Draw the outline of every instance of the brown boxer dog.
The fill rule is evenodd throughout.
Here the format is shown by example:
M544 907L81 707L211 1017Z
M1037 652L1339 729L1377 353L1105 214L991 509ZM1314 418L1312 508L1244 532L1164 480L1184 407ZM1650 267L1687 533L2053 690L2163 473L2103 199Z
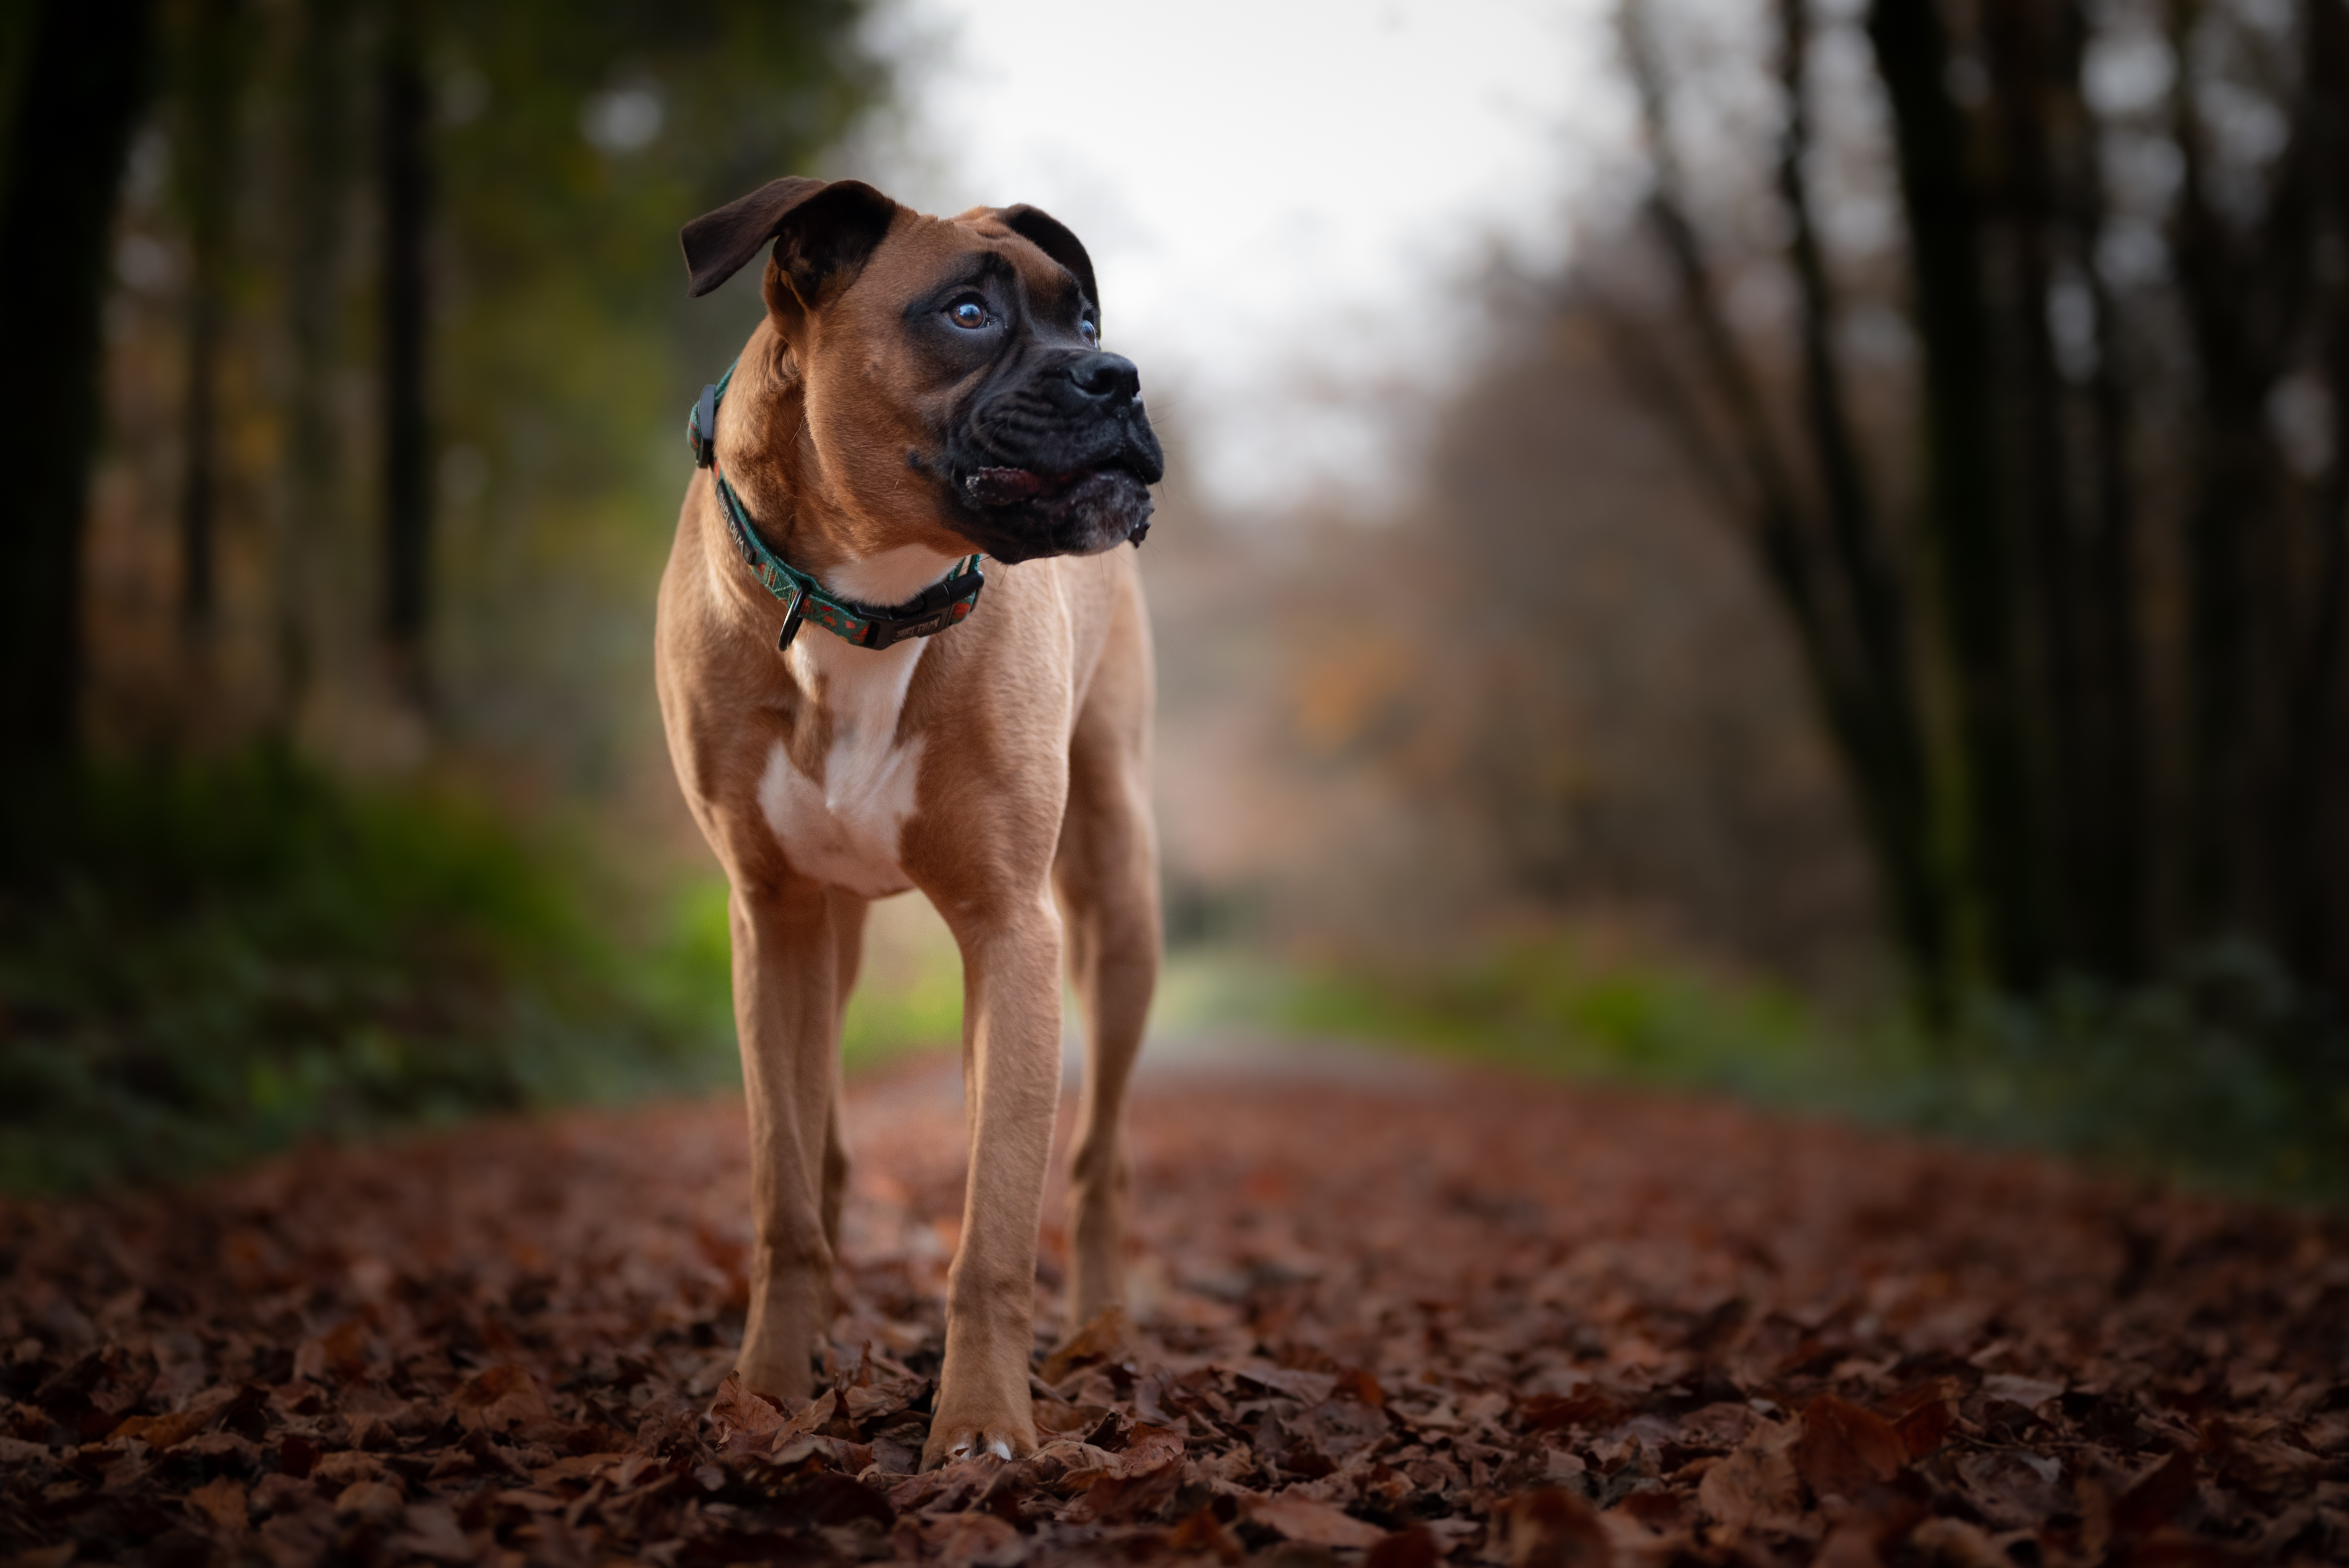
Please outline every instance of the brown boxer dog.
M691 294L707 294L773 242L762 283L766 311L729 377L695 412L700 455L659 593L656 676L673 764L698 822L730 875L734 1005L748 1095L757 1238L739 1372L755 1392L803 1399L828 1330L845 1160L840 1132L838 1039L869 901L918 888L957 940L965 970L964 1073L971 1145L960 1245L948 1274L945 1361L923 1465L988 1452L1016 1458L1037 1445L1029 1390L1037 1241L1060 1074L1063 954L1091 1026L1071 1185L1072 1328L1120 1302L1123 1238L1122 1105L1156 975L1161 934L1148 779L1153 677L1148 621L1127 541L1140 542L1163 463L1131 362L1099 348L1099 293L1085 249L1067 229L1034 208L977 209L947 221L915 213L861 182L783 179L686 226Z

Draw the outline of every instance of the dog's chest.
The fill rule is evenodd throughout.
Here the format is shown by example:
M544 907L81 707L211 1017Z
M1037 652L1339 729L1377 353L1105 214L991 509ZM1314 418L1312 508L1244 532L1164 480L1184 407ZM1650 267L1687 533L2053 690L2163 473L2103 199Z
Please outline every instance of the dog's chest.
M871 898L903 892L913 885L900 865L900 840L905 821L913 813L924 738L897 736L905 696L926 641L916 640L877 652L858 649L812 628L796 640L789 656L803 689L819 699L830 720L830 740L814 778L795 766L781 739L771 748L757 792L761 811L793 866L803 874Z

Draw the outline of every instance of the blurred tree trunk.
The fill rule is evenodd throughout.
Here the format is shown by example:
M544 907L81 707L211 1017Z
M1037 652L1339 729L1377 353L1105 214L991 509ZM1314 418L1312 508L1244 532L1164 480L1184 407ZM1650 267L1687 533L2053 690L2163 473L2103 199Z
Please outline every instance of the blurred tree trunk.
M1777 163L1778 192L1791 220L1789 258L1797 285L1804 423L1827 517L1827 533L1853 645L1847 656L1860 690L1845 750L1897 930L1928 1016L1946 1015L1955 977L1946 875L1938 849L1939 816L1921 715L1908 598L1887 559L1881 528L1853 431L1834 346L1837 306L1817 235L1806 172L1812 147L1807 67L1811 51L1807 0L1779 0L1779 77L1786 112Z
M2271 500L2264 410L2268 388L2244 293L2247 258L2237 253L2209 193L2195 71L2181 67L2176 74L2171 100L2173 135L2180 156L2181 191L2173 242L2181 289L2199 363L2200 416L2195 460L2199 471L2183 532L2189 582L2190 775L2187 866L2189 918L2204 928L2225 928L2247 913L2240 873L2244 818L2251 800L2252 690L2245 538ZM2171 43L2179 61L2189 60L2201 8L2196 0L2170 0L2166 12Z
M2349 636L2349 398L2341 389L2349 388L2349 301L2336 299L2327 359L2333 396L2333 470L2315 495L2315 607L2307 652L2292 694L2291 749L2274 849L2284 901L2284 949L2297 974L2324 975L2337 991L2349 991L2349 954L2342 952L2340 887L2335 876L2349 834L2349 789L2344 789L2343 670ZM2349 201L2343 201L2339 232L2349 236Z
M1955 951L1933 784L1920 709L1906 597L1890 569L1851 424L1833 343L1836 307L1806 188L1808 24L1802 0L1779 0L1780 67L1787 114L1777 166L1779 192L1791 218L1791 256L1801 306L1802 428L1819 500L1811 501L1781 453L1757 374L1738 345L1686 203L1672 143L1669 93L1642 2L1631 0L1621 9L1622 36L1654 172L1647 214L1666 253L1703 372L1717 394L1731 430L1731 458L1715 453L1688 400L1671 390L1661 360L1640 352L1635 332L1616 332L1617 355L1652 397L1680 412L1673 420L1744 521L1759 564L1794 625L1806 676L1864 829L1886 909L1921 1011L1936 1020L1945 1016L1953 994Z
M337 490L337 428L331 412L336 307L343 282L345 214L351 148L348 104L351 7L343 0L305 0L296 15L290 105L293 133L283 262L292 366L288 390L285 517L276 548L274 628L278 678L272 724L281 739L290 738L297 726L316 675L316 595L321 592L321 536L341 512Z
M384 641L395 685L403 697L420 707L428 705L430 688L425 647L430 599L431 507L428 389L429 281L427 247L432 193L429 143L429 97L424 71L420 22L414 0L392 0L379 69L380 171L382 211L382 393L385 536Z
M0 215L0 473L6 476L0 534L0 772L69 764L77 753L82 545L90 465L102 419L100 312L111 271L111 227L131 136L148 100L154 20L153 0L46 0L34 21L8 143L11 163Z
M2103 948L2095 898L2100 806L2092 789L2093 717L2081 622L2085 583L2078 556L2074 509L2069 395L2060 368L2051 318L2057 266L2070 239L2056 198L2054 59L2062 12L2033 0L1987 0L1981 11L1983 52L1990 77L1998 172L1993 225L2002 285L1989 290L2001 319L1997 343L2008 363L2002 387L1990 394L1994 413L2004 415L2006 459L2013 477L2011 511L2022 540L2014 562L2019 589L2013 603L2018 655L2036 655L2038 701L2032 711L2043 861L2040 897L2049 948L2067 955Z
M2331 975L2335 988L2349 992L2349 955L2339 952L2339 890L2333 878L2349 830L2349 789L2339 776L2343 767L2343 666L2349 645L2349 278L2342 275L2338 258L2349 243L2349 8L2321 0L2306 5L2306 93L2318 233L2329 236L2334 256L2322 304L2330 318L2320 356L2331 391L2331 470L2313 490L2312 612L2305 650L2292 675L2289 744L2272 851L2283 903L2284 949L2298 973Z
M8 173L11 169L20 96L25 89L28 60L38 28L42 8L36 5L20 5L0 8L0 202L5 201Z
M2018 994L2036 991L2050 969L2040 827L2035 814L2016 640L2017 564L1994 416L1993 326L1982 273L1983 224L1969 169L1966 125L1950 96L1951 50L1935 0L1870 0L1867 26L1892 114L1895 160L1908 224L1914 322L1922 351L1925 502L1955 696L1965 815L1964 859L1985 961L1995 983Z
M2191 777L2189 846L2189 916L2197 934L2252 934L2280 939L2303 876L2298 862L2321 850L2319 824L2293 798L2301 761L2321 767L2325 716L2305 707L2331 678L2320 608L2317 665L2293 670L2299 552L2280 521L2288 490L2271 424L2271 399L2305 350L2312 305L2320 296L2319 253L2340 201L2337 0L2306 0L2300 9L2302 78L2286 104L2288 134L2270 172L2264 201L2248 221L2229 219L2212 189L2200 75L2180 69L2171 93L2171 123L2180 156L2181 185L2173 246L2199 375L2199 434L2194 490L2183 532L2189 572ZM2189 60L2205 15L2196 0L2169 0L2166 19L2178 57ZM2334 402L2349 392L2335 381Z
M2078 546L2083 648L2092 707L2073 808L2092 848L2081 860L2074 897L2088 913L2084 947L2094 971L2122 982L2144 979L2147 972L2154 847L2149 837L2149 779L2153 772L2144 685L2146 663L2133 442L2135 413L2124 364L2124 334L2098 253L2107 222L2097 130L2083 89L2090 26L2081 0L2067 0L2059 21L2055 65L2046 75L2061 145L2055 175L2058 220L2070 232L2072 272L2088 308L2088 514Z
M1803 173L1811 122L1803 74L1812 0L1778 0L1785 133L1775 174L1785 233L1761 256L1794 284L1784 363L1797 382L1816 496L1754 463L1735 498L1803 581L1788 604L1857 794L1905 949L1924 950L1899 904L1901 823L1951 799L1953 873L1930 890L1974 940L1950 973L2026 998L2065 975L2132 984L2197 944L2244 936L2284 960L2296 980L2349 995L2349 937L2340 909L2349 845L2349 4L2303 0L2288 15L2203 0L2166 0L2156 15L2175 60L2165 114L2093 112L2083 81L2098 25L2126 37L2137 23L2073 0L1868 0L1863 21L1889 110L1890 160L1906 221L1907 309L1919 349L1920 533L1936 617L1911 627L1900 549L1882 549L1835 362L1834 292ZM1765 383L1729 335L1664 138L1665 74L1633 30L1629 65L1656 151L1654 214L1705 387L1667 416L1676 428L1725 422L1737 449L1768 448ZM2101 159L2174 151L2176 195L2124 194L2137 241L2167 222L2167 265L2107 272L2108 205ZM2147 550L2143 520L2156 505L2178 529L2176 552ZM1914 735L1921 788L1886 760L1892 738ZM2269 147L2243 136L2253 101L2283 131ZM2164 438L2140 451L2140 406ZM2176 799L2184 831L2155 830Z
M183 637L195 649L207 645L217 616L216 538L220 502L218 408L235 180L235 119L242 72L243 0L197 0L189 20L176 174L191 261L186 297L187 380L182 428L184 458L180 513L181 567L180 612Z

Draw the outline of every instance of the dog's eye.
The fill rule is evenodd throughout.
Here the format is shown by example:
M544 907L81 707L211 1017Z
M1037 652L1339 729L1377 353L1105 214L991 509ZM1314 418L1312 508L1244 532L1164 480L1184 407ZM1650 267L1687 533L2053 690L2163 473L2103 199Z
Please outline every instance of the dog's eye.
M967 299L951 305L947 313L951 320L959 327L975 330L988 325L989 315L984 304L978 300Z
M1080 321L1079 333L1088 344L1096 344L1098 340L1098 325L1090 318Z

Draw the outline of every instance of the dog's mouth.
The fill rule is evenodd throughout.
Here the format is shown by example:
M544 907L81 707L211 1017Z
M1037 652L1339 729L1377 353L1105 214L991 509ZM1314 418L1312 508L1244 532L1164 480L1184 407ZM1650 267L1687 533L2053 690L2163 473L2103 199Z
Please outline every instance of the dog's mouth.
M991 467L976 469L966 477L962 486L967 501L977 508L994 511L1059 498L1087 480L1112 474L1141 482L1123 464L1112 464L1054 472L1015 467Z
M1146 476L1119 456L1101 463L1067 469L993 465L968 469L955 487L963 504L955 529L998 560L1012 562L1041 556L1091 554L1139 541L1147 532L1152 509Z

